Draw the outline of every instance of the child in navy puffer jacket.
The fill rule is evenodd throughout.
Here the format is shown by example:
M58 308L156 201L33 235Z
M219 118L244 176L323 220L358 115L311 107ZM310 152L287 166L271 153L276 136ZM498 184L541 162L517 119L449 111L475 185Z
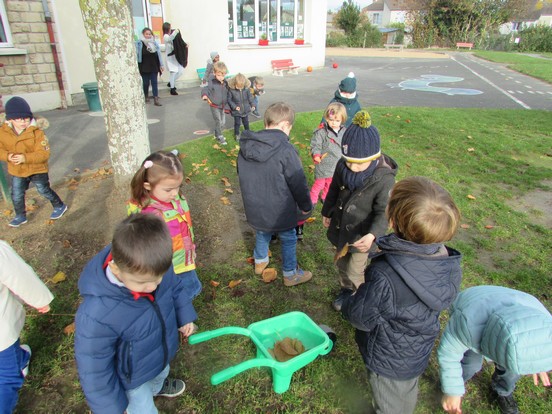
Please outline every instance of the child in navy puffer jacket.
M83 299L76 316L75 353L79 377L87 401L93 413L111 414L153 414L157 413L153 400L154 396L174 397L181 394L185 388L184 381L168 378L169 364L174 357L179 345L179 332L188 337L193 331L193 322L197 316L182 279L175 276L172 266L172 241L166 225L162 219L150 214L136 214L127 218L116 227L112 245L107 247L92 259L82 272L79 282L79 290Z

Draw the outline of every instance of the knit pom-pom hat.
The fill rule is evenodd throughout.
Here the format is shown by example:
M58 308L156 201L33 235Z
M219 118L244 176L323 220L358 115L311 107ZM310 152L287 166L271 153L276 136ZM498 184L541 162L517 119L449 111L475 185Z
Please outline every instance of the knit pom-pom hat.
M5 106L6 118L8 120L18 119L23 118L34 118L30 107L26 100L20 97L15 96L8 100Z
M372 125L370 114L364 110L360 110L354 117L351 125L345 131L342 141L342 153L347 162L356 163L365 163L381 157L380 138L379 132L376 127Z
M356 90L356 80L355 76L353 72L350 72L347 77L342 80L339 85L339 89L341 92L350 93L354 93Z

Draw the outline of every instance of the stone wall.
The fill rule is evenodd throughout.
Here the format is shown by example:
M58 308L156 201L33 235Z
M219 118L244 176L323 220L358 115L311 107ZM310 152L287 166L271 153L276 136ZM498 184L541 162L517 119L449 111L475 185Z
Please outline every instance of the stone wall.
M0 92L5 103L7 95L26 95L59 90L52 51L44 12L41 0L27 0L19 1L7 0L5 4L12 37L13 49L7 48L0 49L0 61L4 66L0 68ZM61 65L62 57L58 45L58 56ZM50 13L53 6L49 3ZM23 50L27 53L19 54ZM55 33L55 22L53 28Z

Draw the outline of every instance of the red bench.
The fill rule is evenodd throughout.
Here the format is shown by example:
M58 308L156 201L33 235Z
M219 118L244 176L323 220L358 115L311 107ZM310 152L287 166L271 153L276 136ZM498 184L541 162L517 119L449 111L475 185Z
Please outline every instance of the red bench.
M279 60L272 60L271 63L274 76L284 76L284 71L289 71L287 73L298 74L297 69L301 66L294 65L292 59L283 59Z
M457 49L462 48L469 48L469 50L471 50L474 44L473 43L465 42L457 42L456 45Z

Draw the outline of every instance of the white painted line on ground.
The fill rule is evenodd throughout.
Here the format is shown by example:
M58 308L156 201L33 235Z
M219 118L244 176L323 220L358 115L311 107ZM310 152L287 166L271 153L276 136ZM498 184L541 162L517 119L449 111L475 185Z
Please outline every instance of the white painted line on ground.
M523 83L520 81L516 80L515 82L519 84L519 83Z
M532 94L536 93L533 91L528 91L528 93Z
M536 91L537 94L544 95L544 92L540 91Z
M523 85L528 89L533 89L532 86L528 85Z
M464 67L478 77L496 89L500 92L507 96L515 102L526 109L531 109L529 106L520 100L519 100L510 94L506 91L499 87L489 80L483 76L479 74L470 68L466 65L456 60L454 56L450 58L459 64Z

